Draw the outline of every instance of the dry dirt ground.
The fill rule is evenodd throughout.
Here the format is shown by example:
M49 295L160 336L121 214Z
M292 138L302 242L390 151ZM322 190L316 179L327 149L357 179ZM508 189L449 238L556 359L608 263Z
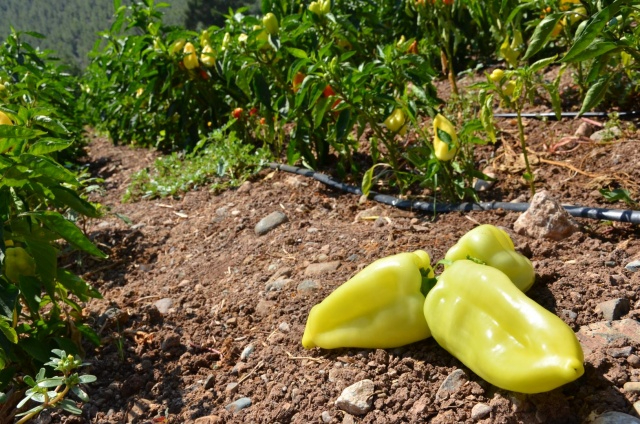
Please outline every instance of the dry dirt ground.
M113 145L97 136L87 148L89 170L104 181L104 191L93 198L115 213L88 224L88 234L110 257L100 262L85 257L77 271L105 296L86 305L87 316L105 342L100 348L87 346L87 370L99 379L87 388L91 399L81 417L52 416L54 422L79 423L424 423L579 423L608 410L637 415L633 405L640 399L637 386L624 383L640 381L640 275L624 267L640 256L639 226L625 223L580 219L580 231L559 242L535 239L511 233L518 250L533 260L537 280L528 295L585 335L585 374L580 379L548 393L527 396L500 390L483 381L430 339L400 348L385 350L304 350L300 342L309 309L363 267L382 256L424 248L436 263L459 237L479 223L490 223L510 230L520 214L503 210L444 214L436 217L368 202L360 204L357 196L336 191L303 176L265 170L239 189L215 194L204 188L176 198L145 200L127 204L119 202L133 173L153 163L155 152ZM564 203L625 209L625 203L606 203L597 189L618 183L638 195L640 153L639 132L622 121L623 135L604 144L572 136L585 120L542 121L526 120L529 148L539 154L534 164L538 189L544 189ZM503 140L496 146L491 163L499 180L483 198L505 201L527 199L528 191L519 176L515 122L502 120ZM334 404L344 388L365 378L374 381L373 407L365 415L351 416ZM628 299L629 305L613 323L593 328L604 320L598 304L613 299ZM263 235L256 235L255 225L275 210L286 214L287 221ZM437 394L442 384L456 370L464 371L460 385ZM234 413L229 405L239 400L242 408ZM362 211L380 218L363 219ZM129 217L130 224L120 219L116 213Z

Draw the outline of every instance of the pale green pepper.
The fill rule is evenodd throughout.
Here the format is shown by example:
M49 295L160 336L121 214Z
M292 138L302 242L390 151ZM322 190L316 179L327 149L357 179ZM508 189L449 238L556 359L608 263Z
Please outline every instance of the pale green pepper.
M485 224L472 229L459 239L457 243L448 250L445 256L445 262L452 262L465 259L477 260L504 272L521 291L526 292L533 284L535 280L535 271L530 260L516 251L512 240L504 230L489 224Z
M426 252L420 250L410 253L402 253L377 260L366 267L340 286L321 302L313 307L309 314L302 340L303 347L308 348L319 347L327 349L346 347L373 348L394 348L428 338L430 333L423 311L425 297L421 290L428 290L428 284L433 282L434 274L430 264L430 257Z
M529 298L512 283L508 276L496 268L466 260L459 260L447 267L440 276L437 283L425 298L424 313L434 339L446 350L484 380L502 389L524 393L538 393L551 390L577 379L584 373L583 352L574 332L558 317Z

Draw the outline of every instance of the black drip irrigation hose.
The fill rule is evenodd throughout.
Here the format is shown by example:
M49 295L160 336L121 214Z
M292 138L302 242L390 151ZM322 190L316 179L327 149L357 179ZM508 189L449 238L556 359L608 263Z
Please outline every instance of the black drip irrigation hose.
M482 202L478 203L468 202L453 204L442 204L399 199L393 196L371 192L368 199L401 209L414 210L431 213L440 213L495 210L502 209L510 211L523 212L529 208L530 203L492 202ZM626 222L640 225L640 211L630 210L621 210L601 208L563 205L564 209L573 217ZM283 164L269 163L270 168L300 175L314 179L328 186L342 191L361 196L363 193L359 187L339 182L327 175L311 170Z
M592 118L607 118L614 114L621 119L632 119L636 117L640 117L640 111L630 111L626 112L586 112L581 115L581 117ZM556 114L552 112L543 112L537 113L521 113L520 117L527 118L535 118L542 119L540 118L557 119ZM499 118L515 118L519 115L515 113L494 113L493 116ZM580 114L577 112L561 112L561 118L576 118Z

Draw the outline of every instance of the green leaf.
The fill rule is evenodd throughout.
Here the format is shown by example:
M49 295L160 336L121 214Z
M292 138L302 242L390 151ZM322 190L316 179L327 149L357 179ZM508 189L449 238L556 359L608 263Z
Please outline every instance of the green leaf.
M364 173L361 185L361 189L363 196L368 197L368 196L370 192L373 180L373 173L376 166L377 165L375 165L371 167Z
M578 117L597 106L601 102L605 95L610 81L610 76L603 76L598 79L588 90L586 94L581 108L578 114Z
M300 59L308 59L308 57L307 53L303 50L296 48L291 47L287 47L286 50L293 56Z
M253 88L255 93L259 100L267 109L272 110L271 96L271 92L269 86L262 73L258 72L254 75L253 84Z
M566 63L581 62L600 56L609 52L619 47L622 47L618 43L610 41L606 41L602 39L596 39L586 48L579 53L573 56L569 60L565 60Z
M40 221L50 230L58 234L68 242L75 248L79 249L98 257L106 259L107 255L100 251L83 233L77 226L63 217L63 216L56 212L50 211L44 211L42 212L31 212L27 214Z
M336 136L337 140L341 140L349 133L351 129L350 125L351 117L351 113L349 109L344 109L346 110L341 111L336 124Z
M556 60L557 56L558 55L554 55L554 56L547 58L539 60L534 63L530 66L529 71L533 74L545 68L551 64Z
M599 191L607 201L612 202L620 201L624 201L628 205L632 205L637 203L632 199L631 200L630 194L628 190L619 188L612 190L603 188L599 190Z
M73 185L78 185L78 182L74 174L56 162L44 156L36 156L29 154L22 154L19 158L23 165L28 167L35 173L52 179L58 182L64 182Z
M35 155L41 155L59 151L64 150L74 143L70 140L66 140L51 138L44 138L37 141L31 145L28 149L28 153ZM2 150L0 147L0 151Z
M80 415L82 412L82 410L76 406L76 403L70 399L63 399L62 401L58 403L58 406L62 409L68 412L76 415Z
M82 402L87 402L90 400L89 397L85 391L84 391L80 388L76 386L71 388L72 393L76 395Z
M80 277L69 271L58 267L57 272L57 278L60 283L83 302L90 300L90 298L96 298L101 299L102 297L100 293Z
M453 142L453 140L450 134L440 128L436 129L438 137L438 138L447 145L448 149L451 150L455 148L456 147Z
M43 388L57 387L64 383L64 377L52 377L38 382L37 386Z
M561 60L563 62L568 62L570 61L588 47L589 47L594 40L602 32L609 19L610 8L608 7L601 10L590 18L580 32L576 34L577 37L569 50Z
M75 191L62 186L54 186L49 188L55 197L55 205L60 208L64 207L68 207L83 215L94 218L100 217L101 215L93 204L81 198Z
M0 125L0 138L12 138L29 139L37 137L47 133L41 131L19 126L4 125Z
M0 331L11 343L16 344L18 343L18 337L16 331L4 317L0 317Z
M529 45L525 54L523 60L529 59L545 46L548 41L551 37L551 35L557 23L565 15L561 13L553 13L546 16L535 29L529 41Z
M79 376L79 382L83 384L93 383L93 382L97 381L97 377L93 375L87 374L85 375L83 375Z

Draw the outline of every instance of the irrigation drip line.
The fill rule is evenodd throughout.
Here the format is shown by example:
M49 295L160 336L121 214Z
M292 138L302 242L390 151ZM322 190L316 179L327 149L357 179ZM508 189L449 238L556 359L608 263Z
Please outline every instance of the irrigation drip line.
M431 213L441 213L495 210L500 209L518 212L525 212L529 207L529 203L521 202L517 203L507 202L467 202L451 204L433 203L399 199L393 196L374 192L370 192L368 199L401 209L414 210ZM574 217L625 222L640 224L640 211L632 210L624 210L577 206L563 205L563 207L570 215ZM360 196L363 194L359 187L343 183L334 179L327 175L311 170L283 164L269 163L270 168L300 175L314 179L332 188Z
M522 113L520 117L527 118L539 118L557 119L556 114L552 112L543 112L539 113ZM615 112L617 117L621 119L632 119L636 117L640 117L640 111L630 111L626 112ZM596 117L601 118L606 118L615 113L613 112L586 112L579 116L590 118ZM515 113L494 113L493 116L500 118L515 118L519 115ZM561 112L561 118L575 118L580 114L577 112Z

